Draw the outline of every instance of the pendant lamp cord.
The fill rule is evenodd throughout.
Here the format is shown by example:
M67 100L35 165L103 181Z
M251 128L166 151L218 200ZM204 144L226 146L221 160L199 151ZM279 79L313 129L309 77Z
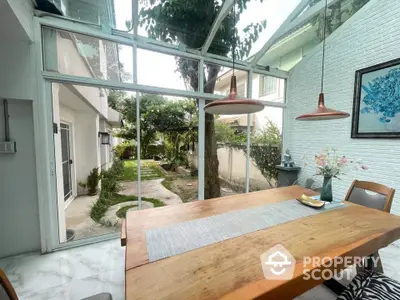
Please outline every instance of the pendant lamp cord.
M327 16L328 0L325 0L325 4L324 19L323 39L323 43L322 58L322 63L321 86L321 93L323 93L324 87L324 83L325 65L325 57L326 39L326 34L327 20Z
M233 37L232 50L233 68L233 77L235 74L235 60L236 42L236 11L235 4L236 1L234 0L233 7L233 28L234 32Z

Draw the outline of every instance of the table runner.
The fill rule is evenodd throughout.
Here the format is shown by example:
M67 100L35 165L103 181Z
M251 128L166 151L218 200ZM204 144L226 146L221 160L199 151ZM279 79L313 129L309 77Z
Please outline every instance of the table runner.
M256 231L277 225L330 210L345 207L345 203L330 203L319 209L311 208L301 204L296 200L288 200L252 208L234 211L217 215L157 228L150 229L145 232L149 259L150 262L176 255L209 245Z

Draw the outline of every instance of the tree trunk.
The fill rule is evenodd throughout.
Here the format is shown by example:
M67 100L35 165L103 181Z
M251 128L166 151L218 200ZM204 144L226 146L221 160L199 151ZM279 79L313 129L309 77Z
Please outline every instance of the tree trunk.
M219 197L221 196L219 174L219 164L217 152L217 147L215 135L214 119L214 115L205 113L205 185L204 198L207 199ZM216 80L221 67L216 65L208 65L207 69L208 73L207 80L204 76L204 93L213 93L215 88Z
M215 136L214 120L214 116L210 114L206 113L205 116L205 185L204 198L207 199L213 198L221 196L220 187L219 174L218 170L219 164L217 153L217 146Z
M217 146L215 137L214 120L214 116L206 113L205 116L205 151L204 155L205 163L205 185L204 198L207 199L221 197L218 167L219 165L217 153ZM199 72L204 72L204 70L199 70L197 61L181 58L177 60L179 70L184 78L188 79L189 83L193 90L197 90L199 81L199 77L198 76ZM221 69L221 66L209 64L205 68L207 71L207 78L204 73L204 92L207 93L213 94L214 92L216 81L218 74Z

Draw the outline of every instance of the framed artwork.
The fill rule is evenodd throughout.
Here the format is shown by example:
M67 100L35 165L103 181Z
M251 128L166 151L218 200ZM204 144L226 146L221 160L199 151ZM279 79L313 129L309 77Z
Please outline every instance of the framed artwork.
M397 59L356 71L355 78L355 87L353 109L352 134L351 138L400 138L400 59Z

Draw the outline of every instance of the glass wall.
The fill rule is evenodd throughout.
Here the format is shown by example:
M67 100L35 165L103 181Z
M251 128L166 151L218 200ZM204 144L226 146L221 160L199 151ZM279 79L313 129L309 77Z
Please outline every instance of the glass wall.
M116 232L119 232L119 219L115 216L122 203L129 200L125 196L137 199L137 191L124 181L126 176L121 159L128 158L134 155L135 146L128 137L125 141L120 137L122 113L129 119L129 114L126 110L127 99L130 95L123 91L59 83L52 83L52 99L54 130L54 146L56 166L57 204L57 220L60 243Z
M236 60L245 60L257 53L270 38L280 27L294 9L301 1L299 0L288 0L284 1L278 0L270 0L268 1L248 1L242 12L237 8L238 15L236 19L236 30L239 40L237 45ZM215 36L212 44L209 50L210 53L222 55L228 57L232 57L230 44L232 43L230 38L233 34L233 30L228 29ZM223 22L224 28L233 28L233 16L231 12Z
M245 192L246 178L245 170L246 168L246 156L242 148L245 148L246 142L247 115L213 115L205 113L205 151L204 155L205 167L205 187L204 194L206 199L233 194ZM233 72L231 68L209 63L205 63L204 68L204 92L224 96L229 94L231 79ZM235 70L235 74L237 81L238 94L243 97L247 94L248 84L248 72L241 70Z
M121 82L127 82L132 83L133 65L132 59L133 55L132 46L121 45L110 41L104 40L86 35L59 30L51 29L44 26L43 33L44 69L47 71L52 71L64 74Z
M204 93L214 94L227 96L229 93L231 78L233 72L232 68L210 63L204 63ZM245 97L247 92L248 84L248 72L238 69L235 70L235 75L237 79L237 86L239 95Z
M167 96L155 94L140 94L140 141L141 149L140 158L141 190L143 209L178 204L198 200L198 105L195 99ZM131 165L137 165L137 159Z
M198 91L198 80L199 62L196 60L182 57L174 56L152 51L141 49L137 49L137 66L138 84L182 90Z
M280 145L283 107L266 107L263 112L249 115L210 115L199 109L199 103L208 102L228 95L233 72L232 68L209 62L205 58L202 68L199 60L166 54L130 46L126 46L94 37L43 27L43 54L45 71L52 72L51 76L43 74L45 79L52 80L60 74L69 75L72 80L83 84L68 84L62 75L58 83L52 83L53 120L57 128L54 137L57 172L57 209L56 213L60 243L119 232L120 221L132 210L145 209L194 201L203 195L205 199L247 192L248 175L250 175L250 190L273 187L275 183L272 176L267 178L254 153L257 147ZM236 77L239 96L246 98L250 89L254 92L252 97L281 105L284 101L285 80L267 76L255 74L249 83L247 71L236 69L234 73ZM135 91L109 89L121 83L131 83ZM85 86L86 78L98 79L99 87ZM276 140L263 136L270 131L271 124L275 125ZM251 153L247 153L248 141L248 123L250 127ZM199 98L188 98L188 91L198 93ZM249 154L251 162L250 170L246 169ZM160 88L167 93L170 88L170 95L160 94ZM199 175L199 169L204 171L204 180ZM129 88L129 84L120 84L123 89ZM136 71L137 83L131 76ZM199 124L199 119L203 119L205 124ZM136 151L140 144L140 154Z
M171 44L180 44L192 49L198 49L202 47L211 29L221 7L223 1L216 1L212 2L206 1L172 1L167 3L160 1L139 1L139 19L138 34L142 36Z
M249 180L250 185L248 190L253 191L262 190L272 188L276 186L277 172L275 166L281 163L282 153L283 112L283 108L266 106L263 111L252 114L251 124L250 157Z

